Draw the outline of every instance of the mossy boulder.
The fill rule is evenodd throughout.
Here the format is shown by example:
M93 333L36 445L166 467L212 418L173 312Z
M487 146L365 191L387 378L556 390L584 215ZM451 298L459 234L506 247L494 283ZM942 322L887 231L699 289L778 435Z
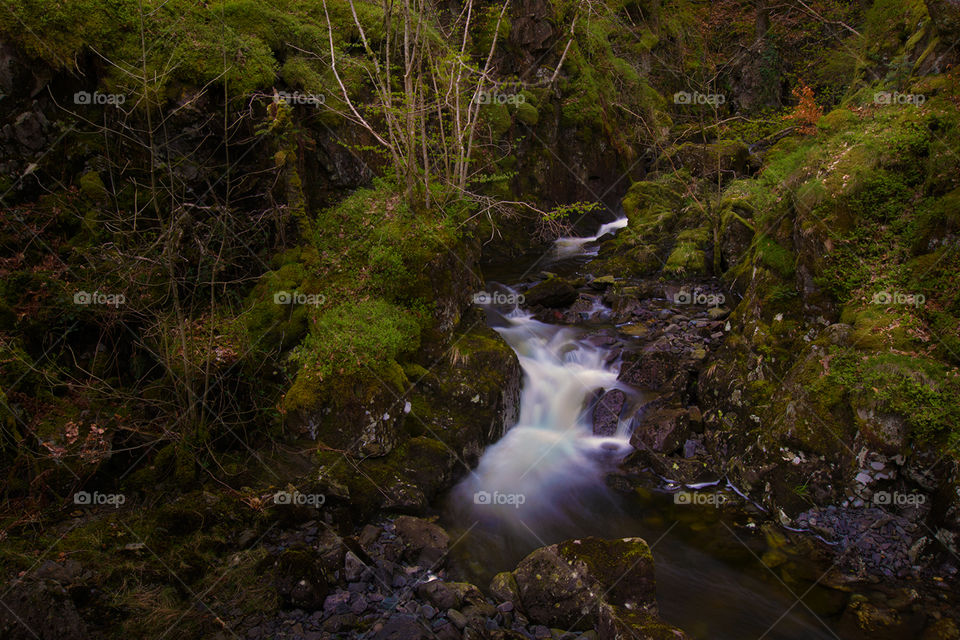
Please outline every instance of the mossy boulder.
M517 586L518 605L531 621L551 627L580 630L607 629L599 638L618 638L613 629L630 629L632 634L645 631L648 624L666 625L658 620L652 555L646 542L638 537L611 540L589 537L565 541L535 550L522 560L512 574ZM642 616L633 618L633 612L643 612ZM498 582L507 583L502 577Z
M517 104L514 116L516 120L526 125L531 126L536 125L539 120L539 112L535 106L527 102L522 102Z
M551 277L527 290L523 293L526 304L533 306L541 306L551 308L564 308L574 303L578 297L578 291L568 282L562 278Z
M301 371L284 398L288 424L292 431L319 440L327 446L356 455L379 456L386 455L396 446L400 438L400 430L406 411L405 393L407 381L400 366L393 361L379 368L337 378L323 384L318 376L309 371Z
M460 464L475 465L486 446L498 440L518 418L521 372L516 355L497 333L482 324L478 312L472 311L465 315L460 333L455 333L448 351L440 361L406 365L406 370L413 374L407 383L413 387L398 408L405 412L394 447L382 457L357 459L347 452L329 450L318 453L320 492L338 497L353 515L368 514L379 508L416 515L425 513L438 494L452 485L457 473L467 471Z

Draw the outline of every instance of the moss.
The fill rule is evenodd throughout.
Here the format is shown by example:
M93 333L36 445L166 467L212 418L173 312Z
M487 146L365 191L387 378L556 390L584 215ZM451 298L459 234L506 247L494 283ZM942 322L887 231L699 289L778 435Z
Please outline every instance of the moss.
M408 311L381 300L375 299L363 302L340 304L321 311L316 314L311 332L293 352L293 357L307 373L321 380L351 374L381 362L389 362L401 354L412 352L419 346L420 326L416 317Z
M905 313L894 312L880 305L859 309L845 308L840 321L853 325L850 341L852 345L862 349L881 350L900 350L911 349L917 346L917 322Z
M101 202L105 200L107 196L107 191L105 186L99 175L96 171L90 171L82 175L79 181L79 187L82 194L87 198L95 202Z
M688 277L707 273L707 262L705 252L692 242L679 242L670 254L664 267L665 274L677 277Z
M491 136L495 139L502 137L508 131L512 125L512 120L506 104L486 104L481 107L481 114L483 121L489 128Z
M516 105L515 116L518 121L529 126L533 126L536 125L539 119L539 113L536 107L531 104L526 102L523 102Z
M764 264L784 278L792 278L795 270L795 257L793 253L777 243L770 237L766 235L760 235L757 240L757 252L760 259Z
M820 132L828 135L832 135L855 126L859 123L859 118L849 109L840 108L832 111L820 118L817 123L817 127Z
M960 389L960 378L955 370L929 358L893 353L883 353L864 357L860 354L846 349L834 348L829 373L811 385L815 393L825 393L836 403L842 398L861 406L871 406L882 412L900 416L910 429L910 435L919 441L939 444L949 448L957 443L960 407L953 401Z

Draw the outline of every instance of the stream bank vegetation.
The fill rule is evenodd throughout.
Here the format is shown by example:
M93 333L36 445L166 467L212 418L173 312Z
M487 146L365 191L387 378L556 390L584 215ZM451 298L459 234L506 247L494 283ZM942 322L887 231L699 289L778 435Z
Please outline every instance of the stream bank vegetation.
M78 605L87 624L110 637L143 637L171 625L192 638L224 628L226 611L275 611L283 596L259 579L274 560L255 540L297 518L271 504L272 491L317 472L367 512L382 504L381 485L406 509L423 508L490 439L489 418L502 419L507 407L474 412L473 396L492 408L512 376L513 355L468 307L483 258L509 260L622 209L630 225L602 242L592 275L681 281L718 278L736 301L724 345L698 381L707 427L773 451L786 443L834 461L853 477L862 463L848 449L873 446L889 457L933 454L938 514L927 522L950 548L960 438L960 250L960 99L954 42L960 35L952 3L890 0L861 3L740 1L363 2L358 0L139 0L126 2L21 0L0 10L3 59L0 150L0 517L0 564L9 576L24 575L47 556L83 565L93 606ZM818 491L812 470L783 466L782 489L806 507ZM100 512L75 502L80 491L125 496ZM208 611L194 607L193 593L212 594ZM226 557L234 570L217 579Z

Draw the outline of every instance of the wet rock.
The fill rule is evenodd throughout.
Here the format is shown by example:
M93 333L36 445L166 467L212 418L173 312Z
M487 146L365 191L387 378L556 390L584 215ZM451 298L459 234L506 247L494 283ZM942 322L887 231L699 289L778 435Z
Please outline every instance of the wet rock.
M446 612L447 617L455 627L462 630L467 624L467 620L465 616L460 612L454 609L451 609Z
M651 343L646 345L638 352L626 353L617 379L637 387L665 392L680 392L686 389L695 368L691 363L685 362L680 350L673 346L664 335Z
M616 433L619 423L621 413L623 409L626 398L625 394L620 389L615 389L605 393L600 399L595 408L593 414L593 429L594 435L603 436L612 436Z
M384 626L372 636L376 640L426 640L431 637L423 627L411 618L394 616L384 624Z
M519 592L520 605L525 613L532 621L543 625L582 630L593 629L599 621L597 615L599 603L612 606L656 611L652 557L646 543L641 539L604 540L596 538L585 538L564 542L535 550L520 562L514 573Z
M514 576L512 572L502 572L495 575L491 582L489 589L491 594L498 600L515 602L519 600L519 590Z
M344 562L344 578L349 582L356 582L360 581L364 573L368 567L360 560L358 556L349 550L345 555Z
M526 304L532 306L541 306L551 308L562 308L572 305L577 299L579 294L573 286L561 278L549 278L527 290L524 294Z
M461 600L457 591L444 581L440 580L434 580L418 586L417 593L420 598L428 601L439 610L453 609L460 606Z

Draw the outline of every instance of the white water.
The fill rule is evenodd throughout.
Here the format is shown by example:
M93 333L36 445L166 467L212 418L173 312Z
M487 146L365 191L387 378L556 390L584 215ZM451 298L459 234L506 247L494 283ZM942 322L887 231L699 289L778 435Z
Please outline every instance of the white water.
M608 350L591 344L572 329L541 323L525 313L515 311L505 318L507 325L496 329L516 352L524 375L518 423L498 442L485 452L476 470L454 490L453 497L459 510L466 510L474 521L483 521L518 530L551 528L561 521L569 523L577 518L576 502L606 491L602 478L613 464L631 451L626 434L615 437L594 437L589 405L598 390L608 390L617 386L619 362L608 363ZM578 511L586 518L589 509Z
M556 257L563 258L585 253L593 256L597 253L597 249L586 250L585 245L596 241L605 235L616 231L627 226L628 222L628 218L624 217L602 225L594 236L584 237L564 237L558 238L555 242L555 247Z
M749 573L719 558L743 544L728 526L710 524L718 514L706 515L697 528L677 525L671 501L646 500L642 508L610 490L603 479L629 451L627 419L620 424L616 438L593 437L590 400L598 389L609 390L617 386L618 361L610 361L608 349L591 344L575 329L541 323L516 307L505 316L488 306L494 327L517 353L524 375L519 421L500 441L486 450L476 470L452 491L448 514L463 532L451 551L461 555L474 577L488 580L498 571L512 569L531 549L562 540L590 535L613 538L642 535L651 543L656 557L657 591L661 615L670 622L698 632L696 636L728 640L763 637L773 640L835 640L838 636L804 608L797 606L796 594L771 582L762 564ZM591 252L585 245L627 224L623 219L605 225L590 238L561 238L555 249L568 259ZM638 398L628 393L627 403L636 408ZM605 309L595 300L590 313ZM717 481L693 486L706 489ZM496 494L504 504L493 504Z

